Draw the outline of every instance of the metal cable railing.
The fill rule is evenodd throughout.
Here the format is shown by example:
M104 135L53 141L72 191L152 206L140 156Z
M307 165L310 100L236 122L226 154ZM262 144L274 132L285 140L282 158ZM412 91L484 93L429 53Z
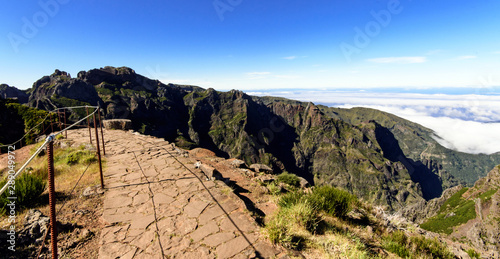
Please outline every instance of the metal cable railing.
M48 143L53 141L57 135L59 135L72 128L79 124L83 121L92 116L98 111L99 111L99 107L95 106L86 106L88 107L95 108L95 111L87 116L71 125L60 131L50 135L46 138L44 142L36 151L10 179L11 180L15 180L21 172L23 172L33 159L45 148ZM0 190L0 195L2 195L7 189L11 182L7 181L7 183ZM16 143L23 139L21 137L21 139L13 143ZM73 107L68 107L71 108Z
M60 110L64 110L69 109L69 110L81 108L93 108L97 109L100 107L96 106L71 106L73 107L69 107L57 108L53 110L49 111L48 112L48 113L41 122L34 126L30 129L18 140L10 144L6 144L0 145L0 149L2 147L12 146L18 143L19 143L34 130L37 128L46 121L49 116L54 113ZM80 120L79 123L82 121L84 120ZM84 118L85 119L89 117Z

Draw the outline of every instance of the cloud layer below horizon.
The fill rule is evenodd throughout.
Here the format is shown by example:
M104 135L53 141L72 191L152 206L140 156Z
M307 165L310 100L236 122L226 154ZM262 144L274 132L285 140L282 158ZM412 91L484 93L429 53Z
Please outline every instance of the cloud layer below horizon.
M497 135L500 131L500 95L488 95L474 94L460 95L438 94L390 93L331 91L297 91L280 91L258 92L248 93L255 95L271 95L304 101L309 101L319 104L343 108L362 107L368 107L388 112L422 125L433 130L439 143L448 148L467 153L476 154L480 153L489 154L500 152L500 139Z

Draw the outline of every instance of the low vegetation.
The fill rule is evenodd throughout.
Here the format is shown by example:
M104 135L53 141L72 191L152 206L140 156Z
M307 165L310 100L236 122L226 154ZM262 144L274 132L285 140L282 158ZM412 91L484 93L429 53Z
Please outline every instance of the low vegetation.
M414 258L418 256L421 257L450 259L454 258L454 255L446 249L447 248L436 239L429 239L422 236L414 236L408 237L404 232L400 231L395 231L385 237L383 243L383 247L387 250L394 253L399 256L403 258Z
M300 179L294 174L289 173L287 172L283 172L277 177L277 181L282 182L291 186L297 187L300 186Z
M87 172L82 179L79 189L80 192L82 187L99 183L97 158L95 152L87 150L83 145L77 148L54 148L54 155L55 185L57 193L63 190L70 190L76 182L81 173L88 167ZM47 157L44 155L38 155L29 165L26 169L15 181L16 208L18 213L22 212L26 209L48 205L48 200L42 194L47 191L46 185L48 176L47 165ZM0 214L5 214L5 204L9 202L6 191L0 198ZM3 186L7 180L4 172L0 185ZM37 144L31 148L31 153L35 152L41 144Z
M305 193L299 190L286 193L278 201L279 208L278 212L266 227L270 240L274 243L279 243L289 248L300 249L304 244L308 235L316 233L321 224L324 223L321 214L338 217L345 217L357 200L356 198L345 191L329 186L321 186L323 187L314 188L311 193Z
M8 207L7 206L12 200L8 199L8 197L16 197L15 201L16 209L23 210L38 202L40 195L44 192L46 185L46 181L43 176L39 173L26 173L15 179L14 189L8 188L0 197L0 214L4 215ZM2 187L8 182L5 179L0 182L0 186Z
M448 199L441 207L439 212L436 216L429 219L420 225L421 228L431 231L449 234L453 233L453 227L463 224L472 219L476 218L475 204L473 200L465 200L462 196L469 188L464 188L458 192Z
M315 187L308 191L292 188L287 192L279 195L277 202L278 208L276 213L267 224L265 229L269 238L272 242L294 250L301 250L306 257L321 258L386 258L389 253L389 258L399 257L404 258L454 258L453 254L437 239L428 239L422 236L400 231L389 232L383 225L379 218L375 217L370 206L358 200L356 196L350 194L346 191L329 186ZM277 185L271 183L268 188ZM380 253L384 250L388 253Z

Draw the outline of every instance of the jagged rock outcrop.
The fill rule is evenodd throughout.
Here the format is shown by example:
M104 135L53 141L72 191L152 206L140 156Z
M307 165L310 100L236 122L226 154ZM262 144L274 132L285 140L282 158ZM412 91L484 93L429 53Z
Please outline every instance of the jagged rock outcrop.
M45 76L38 80L33 85L32 92L29 99L29 105L40 109L51 110L59 107L63 107L85 105L89 105L96 106L100 104L102 105L102 102L94 86L78 78L71 78L71 75L63 71L56 70L51 76Z
M398 212L398 214L411 221L420 224L425 220L431 217L436 216L441 207L452 195L456 193L464 187L460 185L445 190L441 196L442 197L432 199L427 201L425 200L421 200L413 204L407 206Z
M456 237L466 236L467 239L471 241L474 246L485 252L481 253L490 258L498 258L500 255L500 175L500 166L498 166L491 171L490 171L486 177L482 178L475 183L474 187L469 189L464 195L470 200L474 200L476 204L476 210L477 216L474 223L470 226L467 225L458 227Z
M15 87L12 87L6 84L1 84L0 87L0 98L6 99L9 98L13 99L17 99L19 103L24 103L28 102L29 96L25 91L20 90Z

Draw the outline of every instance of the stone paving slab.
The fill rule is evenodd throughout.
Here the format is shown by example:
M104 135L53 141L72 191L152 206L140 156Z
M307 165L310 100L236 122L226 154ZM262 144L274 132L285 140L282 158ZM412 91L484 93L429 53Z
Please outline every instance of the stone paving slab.
M99 259L116 258L162 258L162 251L166 258L253 258L258 254L270 259L280 253L260 236L260 229L244 208L243 203L219 181L215 182L206 180L199 170L194 169L195 158L185 157L186 153L181 151L172 144L160 139L120 130L105 130L106 158L104 207L102 219L106 225L101 233ZM88 141L88 129L72 130L68 137L78 143ZM173 156L197 173L202 182L177 162ZM163 148L167 149L171 154L167 153Z

